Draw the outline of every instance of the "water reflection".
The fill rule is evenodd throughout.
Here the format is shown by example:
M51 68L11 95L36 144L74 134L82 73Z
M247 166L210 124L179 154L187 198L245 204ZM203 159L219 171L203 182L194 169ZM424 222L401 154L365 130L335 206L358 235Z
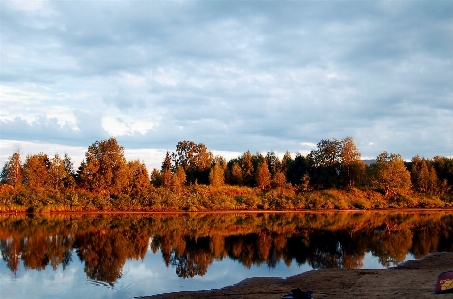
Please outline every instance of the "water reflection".
M69 215L47 216L0 215L0 248L3 259L11 272L16 273L22 263L24 269L41 271L48 268L65 270L73 261L81 261L88 278L113 287L122 276L123 268L127 260L144 260L149 248L156 254L161 254L163 263L174 270L177 277L190 278L206 275L213 262L228 259L236 261L249 268L253 265L264 265L272 269L281 261L289 267L292 263L309 266L314 269L327 268L362 268L365 254L370 253L378 258L380 264L387 267L401 263L409 253L420 258L434 251L453 251L453 215L445 212L411 214L407 213L376 213L260 214L190 214L168 215Z

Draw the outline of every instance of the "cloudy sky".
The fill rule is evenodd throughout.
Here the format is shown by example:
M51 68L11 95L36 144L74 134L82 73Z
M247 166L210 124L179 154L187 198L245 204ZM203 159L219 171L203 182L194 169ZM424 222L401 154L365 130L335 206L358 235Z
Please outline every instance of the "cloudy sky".
M453 155L453 1L343 1L339 2L293 1L183 1L0 1L0 164L19 146L24 154L44 152L50 155L67 152L79 162L92 142L114 136L126 150L127 158L144 160L149 167L159 167L166 150L173 151L178 141L187 140L204 143L211 150L230 159L246 151L309 152L322 139L353 137L364 158L373 158L383 151L399 153L407 160L418 154L428 158Z

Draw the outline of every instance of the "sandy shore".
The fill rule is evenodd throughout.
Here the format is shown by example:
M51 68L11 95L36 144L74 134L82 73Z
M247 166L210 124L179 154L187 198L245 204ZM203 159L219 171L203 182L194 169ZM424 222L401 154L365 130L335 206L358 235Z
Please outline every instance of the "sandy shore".
M194 292L183 292L164 294L146 297L138 297L143 299L198 298L223 298L270 299L281 298L282 295L290 293L290 289L299 287L303 290L313 290L313 299L324 298L365 298L369 299L376 298L453 298L453 294L433 294L438 275L444 271L453 270L453 253L433 253L423 259L404 263L395 268L383 270L364 270L326 269L310 271L284 279L280 278L253 278L247 279L235 285L216 290L210 290Z

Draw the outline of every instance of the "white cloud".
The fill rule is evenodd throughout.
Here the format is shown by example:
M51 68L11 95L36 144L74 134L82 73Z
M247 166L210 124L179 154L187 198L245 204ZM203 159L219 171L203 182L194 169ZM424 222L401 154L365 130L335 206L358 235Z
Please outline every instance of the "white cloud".
M112 116L106 116L102 118L102 126L106 132L107 132L112 136L133 135L136 133L143 135L149 131L156 127L156 123L148 121L142 120L136 120L129 117L116 116L110 115Z
M24 162L27 155L38 154L36 153L43 152L52 157L56 154L60 155L62 158L66 152L74 163L74 168L77 169L84 158L89 145L89 144L83 147L62 145L63 144L45 143L41 143L13 140L0 140L0 164L2 168L4 164L17 148L20 149L20 153L22 154L22 162ZM167 149L131 149L125 148L124 153L127 161L137 160L144 162L149 172L151 172L154 167L159 169L165 157ZM173 152L173 148L168 150ZM232 156L227 153L227 156ZM234 157L238 156L232 155Z
M69 146L60 144L44 143L31 142L27 141L13 140L0 140L0 165L4 165L5 161L9 158L18 147L22 156L22 162L24 162L27 155L36 154L42 152L46 153L50 156L54 156L56 153L62 157L66 153L70 156L73 161L76 168L79 166L84 157L84 155L88 147L88 144L85 148L81 147Z
M317 144L309 142L300 142L302 143L298 143L305 149L315 149L317 146Z

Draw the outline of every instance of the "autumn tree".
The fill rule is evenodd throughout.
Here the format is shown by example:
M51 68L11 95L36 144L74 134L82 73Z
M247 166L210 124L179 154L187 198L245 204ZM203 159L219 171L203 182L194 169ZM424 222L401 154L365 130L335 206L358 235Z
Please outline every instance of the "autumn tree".
M178 165L176 169L176 172L172 175L170 185L172 191L176 192L180 192L186 181L186 173L183 168L182 166Z
M161 173L161 177L162 187L167 188L169 188L170 187L173 174L172 174L171 170L167 170L163 173Z
M440 186L440 182L437 176L436 170L432 164L427 159L421 158L417 155L418 156L413 157L411 165L411 178L412 184L415 190L421 193L427 193L434 194L438 193Z
M221 155L216 155L212 161L212 163L211 167L212 167L217 164L222 168L225 170L228 166L228 164L224 157L220 156Z
M396 194L399 192L403 192L409 190L411 186L411 180L409 171L408 171L400 154L389 154L386 152L382 152L377 158L375 163L371 165L371 179L374 186L383 190L386 196L391 196Z
M284 187L286 183L286 178L284 173L280 171L278 171L273 175L272 182L272 187Z
M124 156L124 148L118 144L116 139L113 137L107 140L97 141L90 146L89 147L85 155L85 159L79 168L79 173L78 171L80 185L88 190L98 192L106 192L111 194L120 193L128 183L128 169L125 157Z
M319 188L346 187L352 187L355 185L360 183L364 175L366 166L361 160L361 155L354 143L353 138L351 137L347 137L340 141L334 138L333 140L325 139L321 140L317 145L317 149L311 151L307 158L310 165L310 172L309 170L310 180Z
M360 183L365 173L365 165L361 159L361 154L355 145L352 137L345 137L341 142L340 149L339 147L340 152L339 157L340 155L340 181L344 187L345 186L352 187L357 184Z
M175 175L177 176L178 180L182 186L186 183L187 179L186 174L182 166L178 166L176 169Z
M64 160L56 153L50 161L50 165L48 170L49 176L48 175L49 180L48 183L53 189L58 190L68 188L72 188L75 186L75 182L74 178L72 174L71 163L72 163L66 154Z
M263 190L264 190L270 187L271 181L271 174L268 167L267 162L266 160L262 160L264 161L259 165L257 170L256 173L256 181L257 187Z
M334 138L333 140L325 139L321 140L317 145L317 150L312 150L309 155L312 160L314 167L337 167L341 160L340 154L341 150L341 142Z
M176 147L176 152L172 153L172 159L174 163L175 167L180 166L183 168L186 173L188 182L192 183L199 182L197 183L208 184L209 182L209 173L211 165L213 160L213 156L211 152L207 150L206 146L202 143L197 144L192 141L184 141L179 141Z
M218 187L224 185L225 181L225 171L224 169L221 165L221 163L215 163L215 165L211 168L209 176L210 185L216 187Z
M309 191L313 188L312 187L310 183L310 177L308 173L305 173L302 177L300 187L299 185L300 190L305 191Z
M126 192L131 195L136 195L145 190L150 186L150 182L148 172L146 167L144 163L137 160L127 162L128 174L128 183Z
M44 188L49 182L49 169L51 164L47 154L39 153L39 154L27 156L26 160L23 167L23 176L25 184L30 187L37 188Z
M15 187L21 185L22 183L22 165L20 151L17 149L8 159L5 163L1 174L1 183L3 183L11 185Z

